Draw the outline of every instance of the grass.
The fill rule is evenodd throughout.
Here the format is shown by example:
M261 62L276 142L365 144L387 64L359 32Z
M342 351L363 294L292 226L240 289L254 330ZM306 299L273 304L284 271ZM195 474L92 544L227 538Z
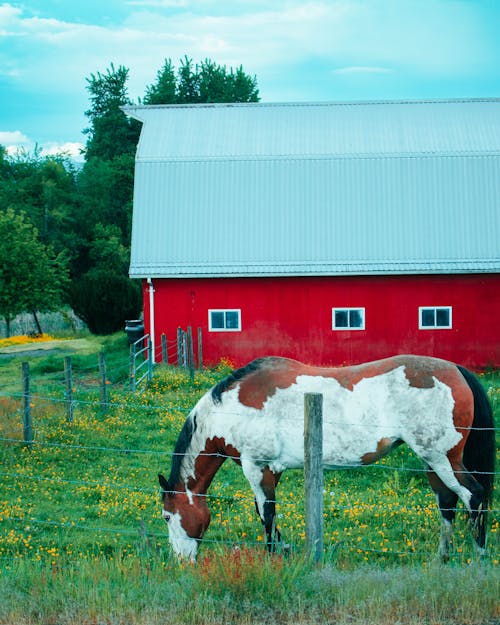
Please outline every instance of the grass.
M160 366L148 391L132 395L127 389L127 344L123 334L103 339L85 337L93 346L71 354L75 372L75 418L71 425L65 421L63 370L64 353L30 357L35 395L32 402L36 444L30 448L21 444L22 432L19 386L21 358L11 355L1 361L0 424L0 452L0 623L80 624L113 623L310 623L319 621L344 623L500 623L499 496L494 500L487 560L480 567L475 561L464 514L458 517L451 565L441 566L434 557L439 539L439 515L417 459L401 447L378 467L325 473L325 562L318 569L303 559L304 525L301 471L286 472L278 490L278 522L287 542L291 543L291 555L266 556L250 490L237 465L225 463L209 491L212 520L196 566L181 566L168 553L164 524L160 519L156 473L167 473L174 442L188 411L203 392L229 371L226 366L196 374L194 385L184 371ZM104 349L112 364L109 392L113 404L104 412L98 402L97 353ZM500 421L500 384L496 371L481 377Z

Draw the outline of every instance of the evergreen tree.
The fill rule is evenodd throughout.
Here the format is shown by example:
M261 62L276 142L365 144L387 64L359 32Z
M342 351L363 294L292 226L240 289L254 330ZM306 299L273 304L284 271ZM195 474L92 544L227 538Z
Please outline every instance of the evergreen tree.
M259 95L256 78L246 74L241 66L234 70L218 64L207 58L198 65L194 65L192 59L186 56L181 61L176 75L175 69L170 59L166 59L163 67L157 74L157 79L155 83L147 87L143 104L175 104L242 102L255 102L259 101Z
M85 113L90 121L90 127L83 132L89 135L86 146L86 161L96 157L106 160L111 160L120 154L134 154L140 131L140 125L137 121L127 117L123 112L120 107L131 104L128 94L127 83L129 70L121 65L116 69L113 64L103 73L92 74L87 80L87 89L90 94L91 108Z
M147 87L145 96L143 101L145 105L166 104L173 104L177 102L177 97L176 93L177 85L175 74L175 70L170 59L166 59L162 68L157 73L157 78L156 83Z

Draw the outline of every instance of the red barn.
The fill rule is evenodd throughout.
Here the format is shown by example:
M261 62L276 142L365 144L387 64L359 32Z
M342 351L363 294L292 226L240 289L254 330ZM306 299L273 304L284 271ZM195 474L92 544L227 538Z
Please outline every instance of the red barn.
M226 356L238 365L262 355L282 355L320 364L357 363L398 353L418 353L446 358L476 369L500 364L500 99L438 101L294 104L246 104L132 107L126 112L144 122L136 158L130 277L143 279L145 323L159 353L161 333L174 340L178 327L202 327L204 361L214 363Z

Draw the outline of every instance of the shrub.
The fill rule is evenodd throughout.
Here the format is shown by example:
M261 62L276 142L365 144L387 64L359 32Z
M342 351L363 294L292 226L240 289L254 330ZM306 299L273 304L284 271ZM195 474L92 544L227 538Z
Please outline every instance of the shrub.
M142 294L139 282L134 282L124 275L114 273L101 269L95 269L90 271L73 284L71 295L72 306L75 312L87 325L90 331L95 334L109 334L124 328L126 319L135 318L139 315L142 307Z

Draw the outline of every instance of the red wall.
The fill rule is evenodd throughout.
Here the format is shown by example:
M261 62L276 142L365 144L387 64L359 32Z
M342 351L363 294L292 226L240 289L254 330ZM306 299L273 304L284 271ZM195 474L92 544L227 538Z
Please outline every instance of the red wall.
M169 341L176 338L177 327L203 328L203 363L213 364L225 356L239 366L256 357L267 355L282 355L317 364L359 363L399 353L413 353L437 356L477 369L500 364L500 276L489 274L440 276L383 276L207 279L154 279L155 328L157 352L161 333L165 333ZM418 330L418 306L452 306L452 329ZM365 307L366 330L332 331L332 311L334 307ZM241 309L242 332L208 332L208 309L225 309ZM149 332L149 287L144 283L145 324Z

